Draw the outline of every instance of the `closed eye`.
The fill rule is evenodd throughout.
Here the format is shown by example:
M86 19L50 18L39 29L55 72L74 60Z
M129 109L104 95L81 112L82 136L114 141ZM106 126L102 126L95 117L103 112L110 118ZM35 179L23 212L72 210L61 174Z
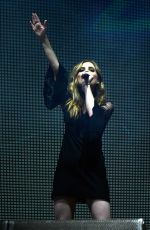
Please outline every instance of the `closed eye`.
M91 67L89 67L89 69L91 72L95 72L95 68Z
M91 67L88 68L89 71L94 72L95 72L95 68L91 66ZM81 72L85 71L85 67L81 67L79 70L79 72Z
M79 69L79 72L83 72L85 69L86 68L82 67Z

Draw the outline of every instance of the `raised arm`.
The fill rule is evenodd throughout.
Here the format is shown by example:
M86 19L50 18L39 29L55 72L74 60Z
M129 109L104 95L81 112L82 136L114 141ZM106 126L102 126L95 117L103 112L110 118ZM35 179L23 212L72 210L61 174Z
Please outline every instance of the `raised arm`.
M55 53L54 50L53 50L47 35L46 33L47 27L47 20L44 20L43 25L41 22L37 14L36 13L32 13L32 20L30 22L32 29L39 39L42 45L47 58L54 73L54 76L56 76L59 68L59 62Z

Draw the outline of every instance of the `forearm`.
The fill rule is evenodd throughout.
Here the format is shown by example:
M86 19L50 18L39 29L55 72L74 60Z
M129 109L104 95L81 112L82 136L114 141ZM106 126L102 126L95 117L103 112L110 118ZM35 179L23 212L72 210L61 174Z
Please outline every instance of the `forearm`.
M85 101L86 109L90 117L91 116L93 115L94 100L94 98L91 90L90 85L88 85L85 93Z
M41 40L40 38L41 43L45 53L46 57L47 57L51 67L53 70L55 75L56 75L59 67L59 63L56 55L51 45L47 36L46 34Z

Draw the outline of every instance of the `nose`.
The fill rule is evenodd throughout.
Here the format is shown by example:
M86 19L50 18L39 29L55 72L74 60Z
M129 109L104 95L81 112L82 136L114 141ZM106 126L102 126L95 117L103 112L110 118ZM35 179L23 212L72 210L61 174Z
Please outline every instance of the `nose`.
M83 72L87 73L89 72L89 71L88 69Z

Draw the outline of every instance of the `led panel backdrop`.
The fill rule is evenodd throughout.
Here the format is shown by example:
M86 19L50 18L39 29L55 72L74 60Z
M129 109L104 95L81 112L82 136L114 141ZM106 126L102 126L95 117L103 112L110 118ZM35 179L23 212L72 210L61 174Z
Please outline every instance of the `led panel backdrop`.
M1 0L0 4L1 16L1 43L0 104L1 108L0 113L0 148L1 204L0 219L20 219L49 220L54 219L53 204L50 197L54 172L58 157L64 130L63 119L60 106L51 111L44 106L43 95L43 83L48 64L40 43L32 31L29 23L32 12L37 12L42 21L48 19L48 35L52 45L60 61L68 71L78 62L83 59L88 58L95 60L101 67L108 99L114 104L114 112L103 137L103 150L105 157L110 190L112 218L143 218L148 226L150 217L149 212L149 152L150 124L149 120L150 108L150 86L149 55L150 46L149 39L150 5L149 1L98 0L88 1L58 0L52 1ZM90 213L86 205L77 205L75 219L91 219Z

